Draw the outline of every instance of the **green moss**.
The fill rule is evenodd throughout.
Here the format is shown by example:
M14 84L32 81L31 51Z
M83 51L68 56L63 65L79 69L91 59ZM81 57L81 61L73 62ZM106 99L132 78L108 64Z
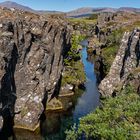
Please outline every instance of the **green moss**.
M87 37L83 36L84 35L72 35L71 42L71 47L66 56L64 60L64 64L70 66L72 62L73 63L75 61L79 60L80 59L80 55L79 48L82 47L78 44Z
M107 45L115 45L113 44L119 45L124 33L124 29L122 28L117 29L119 30L115 30L108 36L107 41Z
M64 73L62 79L62 86L66 84L73 84L77 85L82 82L84 82L86 78L85 75L84 71L84 67L81 61L76 61L78 62L73 62L75 63L71 64L71 66L67 66L66 69L67 69Z
M107 74L109 71L112 64L114 60L118 50L118 46L114 45L115 46L110 46L105 48L102 50L102 54L104 62L105 67L104 72Z
M80 83L85 81L86 77L85 78L84 68L82 63L80 59L81 59L81 56L79 50L79 46L80 40L81 42L84 38L85 40L85 36L79 35L73 35L71 41L72 45L65 59L64 58L65 71L63 72L62 81L61 80L62 86L68 83L69 84L74 84L76 85Z
M114 98L109 98L104 100L103 103L102 107L96 109L96 111L91 113L88 115L80 119L80 122L79 127L77 131L73 128L71 131L67 131L67 140L71 139L76 140L81 139L81 135L82 137L84 134L85 139L95 139L104 140L108 139L115 140L135 140L140 138L140 119L139 121L140 115L140 98L138 94L136 94L132 87L128 86L120 93L120 95Z
M114 60L119 48L120 44L120 42L122 38L124 32L123 29L120 28L119 30L116 30L111 33L108 37L107 40L106 47L102 49L102 56L104 61L105 67L104 72L107 74L108 73L111 66Z

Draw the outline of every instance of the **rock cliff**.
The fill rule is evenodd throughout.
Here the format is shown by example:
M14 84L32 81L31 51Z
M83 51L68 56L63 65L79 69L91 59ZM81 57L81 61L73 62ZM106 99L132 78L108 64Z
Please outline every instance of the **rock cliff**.
M118 93L119 89L124 88L122 87L126 84L126 80L128 84L128 79L131 73L133 73L134 70L139 68L140 66L140 62L139 64L140 58L140 31L139 29L135 29L132 33L126 31L123 37L121 45L114 61L107 76L104 78L99 86L99 90L102 96L114 96ZM137 82L139 78L139 77L137 74ZM133 79L132 82L134 81ZM136 87L138 88L140 87ZM136 89L138 90L140 89Z
M49 17L45 17L26 12L20 11L13 9L0 9L0 66L0 99L1 113L3 117L5 123L5 117L7 110L10 116L14 118L15 122L15 126L18 127L33 130L35 129L38 123L39 118L46 106L46 103L48 96L53 97L58 94L59 82L61 77L61 73L63 69L63 57L66 51L69 50L70 44L70 28L67 24L67 21L60 17L55 17L51 16Z

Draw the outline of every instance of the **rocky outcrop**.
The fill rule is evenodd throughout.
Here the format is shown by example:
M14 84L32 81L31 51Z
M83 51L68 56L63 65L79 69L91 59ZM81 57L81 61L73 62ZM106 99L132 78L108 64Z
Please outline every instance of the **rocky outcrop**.
M80 22L76 21L72 21L71 24L73 26L73 30L74 34L76 34L81 35L81 34L85 36L93 36L95 33L95 23L94 22L92 23L87 23L83 21Z
M125 32L125 33L122 40L122 43L114 61L107 76L104 78L99 86L99 90L102 96L114 96L116 95L118 90L123 87L128 78L128 77L132 71L133 70L140 67L140 62L139 64L140 58L140 30L138 29L137 29L132 32L133 33Z
M132 70L132 71L128 76L124 84L124 86L131 85L129 86L133 87L134 91L136 91L140 96L140 67L138 67Z
M115 13L110 13L112 12L108 13L110 12L106 13L108 12L104 13L100 13L98 16L98 25L101 27L105 25L103 24L106 24L108 22L114 21L116 15L117 17L117 14Z
M70 44L70 28L65 20L61 17L45 17L26 12L14 10L4 9L0 9L1 13L0 22L0 60L1 58L0 67L0 104L2 105L1 112L4 119L5 113L4 115L5 110L9 110L11 117L14 117L15 122L15 126L18 127L27 129L34 130L38 124L38 121L41 114L46 107L46 102L48 98L52 98L59 93L59 84L63 67L63 57L66 51L69 50Z

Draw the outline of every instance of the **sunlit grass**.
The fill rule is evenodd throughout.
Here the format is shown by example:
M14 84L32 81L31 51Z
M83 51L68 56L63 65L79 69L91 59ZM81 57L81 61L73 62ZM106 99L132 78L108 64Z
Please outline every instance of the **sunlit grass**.
M97 23L97 19L93 19L83 18L69 18L69 21L75 23L79 23L92 24L96 24Z

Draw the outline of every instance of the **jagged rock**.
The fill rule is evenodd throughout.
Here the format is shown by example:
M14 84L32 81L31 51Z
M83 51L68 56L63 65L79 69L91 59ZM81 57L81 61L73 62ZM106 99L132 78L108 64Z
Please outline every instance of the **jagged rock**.
M61 87L61 92L64 93L68 93L66 92L73 91L74 90L74 86L70 84L66 84L66 85Z
M94 62L94 68L96 75L97 83L99 84L101 81L101 79L102 81L105 76L104 70L104 66L103 61L101 56L96 56Z
M128 76L132 71L134 69L137 67L140 67L139 60L140 62L140 30L137 29L132 32L133 33L125 32L125 33L122 40L122 43L114 61L107 76L105 77L99 86L99 90L102 96L112 96L113 92L114 94L116 89L117 90L118 87L122 87L123 86L125 82L128 77Z
M100 27L104 26L105 23L112 21L114 21L115 16L117 16L117 14L115 13L100 13L98 16L98 24Z
M88 49L91 50L92 50L93 54L98 55L102 54L101 53L101 49L104 44L103 43L99 41L99 37L98 39L96 35L88 39L89 44L88 45Z
M138 67L132 70L132 71L128 76L124 84L125 85L129 85L134 88L134 89L140 96L140 67Z
M33 130L36 128L40 114L43 112L44 108L42 102L43 101L45 107L46 100L48 95L54 96L56 94L62 70L63 70L63 56L66 51L70 46L70 26L67 25L67 21L61 18L43 17L42 16L26 12L20 11L15 10L11 12L9 9L0 9L1 14L0 21L0 60L1 58L0 67L0 82L1 80L0 89L0 96L2 104L2 110L8 107L13 117L15 114L15 126L18 127Z

